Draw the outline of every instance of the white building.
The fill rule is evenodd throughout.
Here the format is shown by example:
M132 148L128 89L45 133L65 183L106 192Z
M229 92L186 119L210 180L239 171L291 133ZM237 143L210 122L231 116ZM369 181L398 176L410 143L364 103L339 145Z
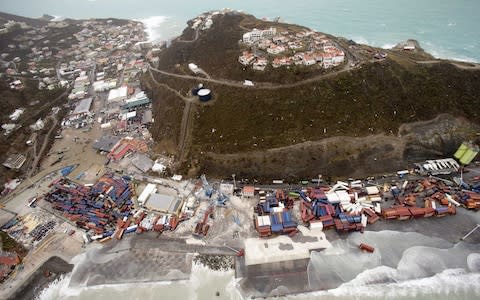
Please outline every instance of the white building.
M273 55L279 54L285 51L286 50L285 47L281 46L282 45L278 46L274 44L270 46L267 50L268 53L271 54L275 54Z
M127 94L128 90L127 86L122 86L122 87L115 89L110 90L108 98L108 102L112 102L126 100L127 98Z
M304 65L308 66L313 65L317 62L314 56L312 55L304 55L303 60Z
M243 42L249 44L254 43L260 40L265 39L271 39L276 33L276 28L271 27L271 28L264 30L253 29L252 31L248 32L243 35Z
M323 67L325 68L329 68L333 66L333 55L329 53L325 53L324 55L323 53Z
M344 62L345 55L344 52L339 50L340 51L335 52L333 57L332 59L332 63L335 65L339 65Z
M263 71L266 67L268 63L267 59L265 58L259 58L253 63L253 67L252 67L254 70Z

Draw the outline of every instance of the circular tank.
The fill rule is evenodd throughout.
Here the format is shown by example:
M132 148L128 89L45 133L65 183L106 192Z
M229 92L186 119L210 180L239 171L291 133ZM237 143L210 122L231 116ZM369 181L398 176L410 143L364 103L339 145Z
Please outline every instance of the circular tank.
M203 88L203 84L201 83L199 84L198 85L198 86L193 88L191 91L191 92L193 96L197 96L198 95L198 91L202 89Z
M197 94L199 97L200 101L208 101L212 98L211 91L208 89L201 89L199 90L198 90Z

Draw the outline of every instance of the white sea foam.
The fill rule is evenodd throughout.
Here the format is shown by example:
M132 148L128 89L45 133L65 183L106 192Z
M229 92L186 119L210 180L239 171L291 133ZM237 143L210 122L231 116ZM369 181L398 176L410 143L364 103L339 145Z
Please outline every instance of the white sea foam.
M57 16L53 15L54 18L50 21L55 22L63 21L65 18L61 16Z
M356 37L352 37L352 40L359 44L363 44L370 45L369 41L365 38L362 36L354 36Z
M36 300L55 300L114 299L120 300L123 299L158 299L157 295L161 295L165 299L196 299L200 300L207 299L229 299L238 300L242 298L237 288L238 281L234 278L234 273L232 270L228 271L213 271L202 265L194 263L192 266L192 272L189 280L136 283L110 284L87 287L70 287L71 274L64 275L53 282L37 296ZM76 259L77 263L85 263L86 255ZM216 296L217 291L220 295Z
M396 46L396 44L388 43L385 44L380 47L383 49L391 49Z
M439 46L430 41L420 41L421 45L424 50L436 58L443 59L449 59L458 61L478 63L480 62L480 60L464 55L458 55L458 53L455 53L455 50L446 49Z
M145 26L149 41L154 42L159 41L166 38L162 35L162 31L163 27L167 24L165 24L169 19L169 17L163 16L152 16L145 18L136 20L142 22Z
M71 278L71 273L62 275L49 284L49 286L40 292L40 294L36 296L35 300L50 300L63 299L69 297L75 297L81 294L81 289L69 287L69 283Z

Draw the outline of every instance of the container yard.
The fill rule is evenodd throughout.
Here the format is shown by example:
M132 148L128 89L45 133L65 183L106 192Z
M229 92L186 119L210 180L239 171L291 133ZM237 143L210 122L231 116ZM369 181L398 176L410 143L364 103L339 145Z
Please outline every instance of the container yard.
M356 180L351 180L347 182L339 181L330 187L325 185L290 191L286 191L279 189L272 191L258 191L258 203L254 208L254 225L259 237L265 238L280 234L294 235L298 230L295 218L301 220L303 224L311 229L325 230L333 228L339 233L346 233L354 231L363 232L368 225L376 223L381 219L388 221L396 220L405 221L416 218L443 217L455 215L458 207L474 210L480 209L480 178L475 177L472 185L458 186L447 180L431 177L420 177L414 180L397 180L390 184L386 182L382 185L375 185Z

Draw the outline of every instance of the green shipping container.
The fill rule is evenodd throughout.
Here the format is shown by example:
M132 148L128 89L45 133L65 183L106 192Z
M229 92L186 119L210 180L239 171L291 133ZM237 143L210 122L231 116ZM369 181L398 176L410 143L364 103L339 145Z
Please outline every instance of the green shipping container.
M468 149L464 154L459 160L463 165L467 165L471 163L471 161L475 158L478 153L478 151L475 151L471 149Z
M459 160L463 157L465 153L468 149L468 146L465 144L463 142L454 154L454 157L458 160Z

